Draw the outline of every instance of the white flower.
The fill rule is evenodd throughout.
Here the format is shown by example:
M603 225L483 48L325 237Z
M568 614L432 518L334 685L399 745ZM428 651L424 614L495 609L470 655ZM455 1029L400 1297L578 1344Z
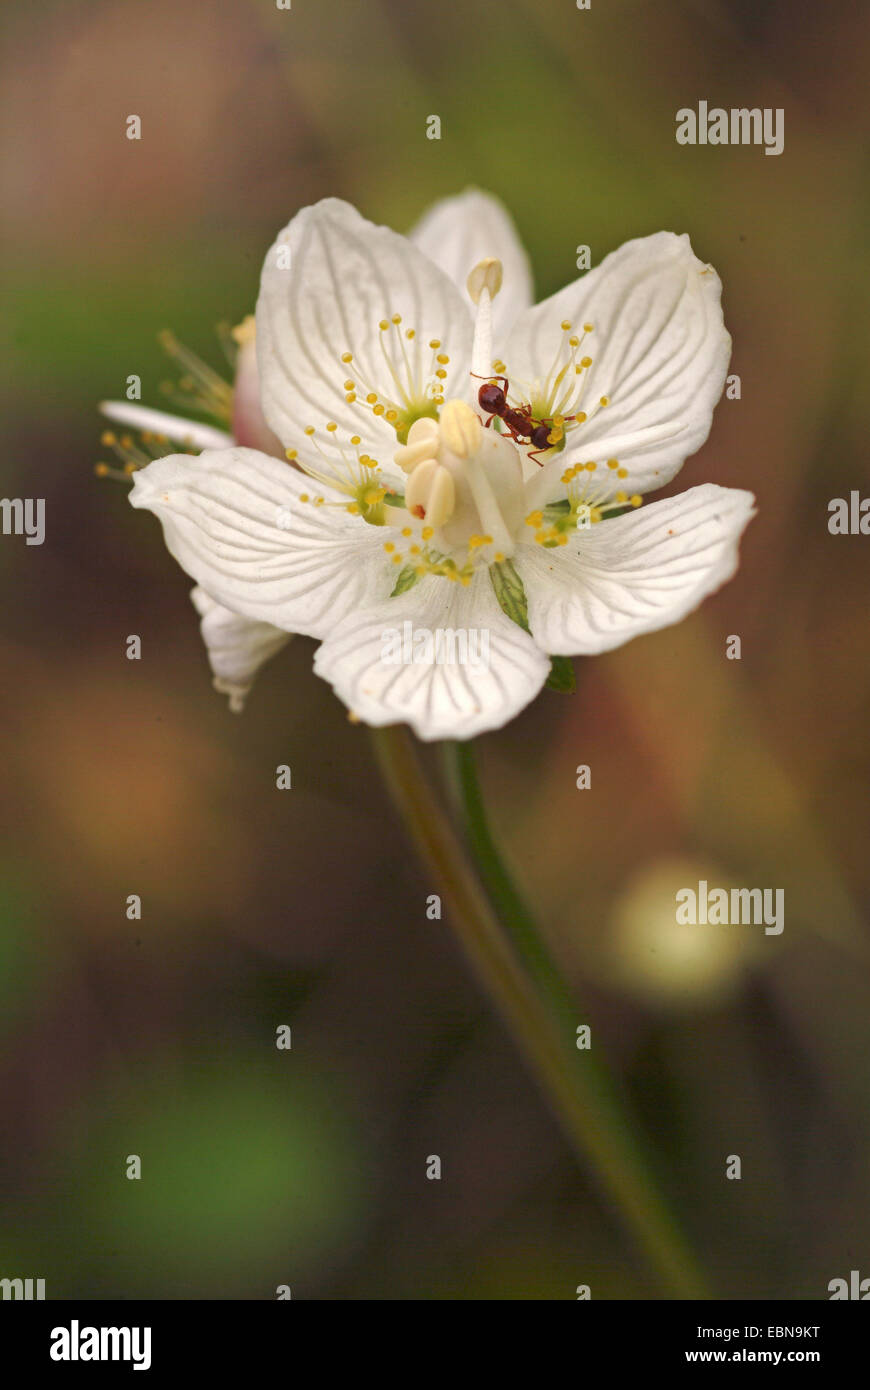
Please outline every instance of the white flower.
M263 414L295 467L254 449L229 447L157 459L135 474L131 502L160 516L169 550L215 604L256 626L258 652L268 628L320 638L314 664L358 718L375 725L407 721L423 739L468 737L503 724L533 699L551 672L551 658L602 652L681 619L735 572L739 537L753 511L750 493L708 484L636 511L643 493L666 484L706 438L731 354L715 271L696 260L687 237L663 233L628 243L575 283L533 308L527 264L508 217L493 200L473 191L435 207L409 239L367 222L348 204L331 199L299 212L265 258L257 311L257 351ZM426 630L488 631L489 664L383 661L384 633L408 623Z

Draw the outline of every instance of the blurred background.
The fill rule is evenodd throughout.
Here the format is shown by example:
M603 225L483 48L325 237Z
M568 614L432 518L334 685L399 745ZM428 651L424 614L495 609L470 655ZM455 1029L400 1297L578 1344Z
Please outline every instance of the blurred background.
M514 1046L469 973L447 923L426 920L425 897L440 890L418 866L381 788L366 734L310 670L314 643L298 638L264 670L241 719L212 691L187 579L167 554L154 518L128 508L125 485L93 477L103 450L95 405L141 374L144 403L158 405L167 367L155 336L166 327L220 368L215 327L252 311L263 253L297 208L329 194L349 198L370 218L407 230L434 199L477 184L505 200L531 253L539 296L575 277L575 246L589 243L595 263L626 239L664 229L690 233L696 253L720 270L742 399L719 404L710 440L675 486L711 481L753 489L759 502L736 579L687 622L577 666L576 695L543 694L517 721L477 745L494 826L578 996L578 1015L624 1081L673 1201L720 1297L826 1299L830 1279L870 1273L870 966L868 538L828 534L828 499L868 487L866 441L858 432L868 369L868 9L845 0L595 0L587 13L568 0L297 0L284 12L269 0L47 0L2 6L2 495L46 498L46 544L2 537L2 862L0 866L0 1276L46 1277L48 1297L271 1298L283 1283L299 1298L532 1299L658 1296L634 1247L569 1151ZM780 937L749 927L675 929L673 892L699 880L784 888L787 927ZM785 152L676 145L675 110L698 103L785 108ZM277 764L292 765L293 792L275 790ZM742 1155L743 1180L725 1180L727 1155ZM441 1155L443 1181L425 1180L428 1154ZM129 633L142 636L143 660L124 658ZM142 1156L142 1181L126 1180L127 1154ZM142 117L142 141L124 138L128 114ZM278 1025L292 1026L292 1051L275 1049ZM575 789L579 763L592 766L592 790ZM725 660L729 635L742 637L742 661ZM442 117L441 142L424 138L431 113ZM130 893L142 896L142 921L125 916Z

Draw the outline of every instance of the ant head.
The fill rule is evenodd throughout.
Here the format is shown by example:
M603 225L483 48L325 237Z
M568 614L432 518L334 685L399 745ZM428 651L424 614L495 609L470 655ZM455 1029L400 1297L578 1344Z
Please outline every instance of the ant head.
M480 387L478 394L479 404L484 411L491 414L501 414L506 406L506 398L503 389L491 382Z

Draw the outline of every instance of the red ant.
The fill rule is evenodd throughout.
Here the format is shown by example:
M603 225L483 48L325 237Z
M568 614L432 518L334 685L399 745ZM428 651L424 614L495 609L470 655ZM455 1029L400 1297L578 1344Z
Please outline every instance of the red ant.
M503 388L490 382L479 388L478 395L479 404L489 417L486 422L486 428L491 425L495 417L500 418L507 427L511 439L518 443L526 444L526 439L535 448L527 455L542 466L535 454L546 452L552 445L550 438L554 422L532 416L530 404L511 408L507 400L508 378L501 376L495 379L504 383Z

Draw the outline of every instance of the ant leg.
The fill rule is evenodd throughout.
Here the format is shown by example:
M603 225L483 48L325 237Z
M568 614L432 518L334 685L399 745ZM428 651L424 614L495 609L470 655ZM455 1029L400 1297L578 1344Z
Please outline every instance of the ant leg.
M478 379L489 381L496 380L504 383L503 388L506 394L509 385L508 380L505 376L495 376L493 373L488 376L483 376L477 373L469 373L473 376Z

